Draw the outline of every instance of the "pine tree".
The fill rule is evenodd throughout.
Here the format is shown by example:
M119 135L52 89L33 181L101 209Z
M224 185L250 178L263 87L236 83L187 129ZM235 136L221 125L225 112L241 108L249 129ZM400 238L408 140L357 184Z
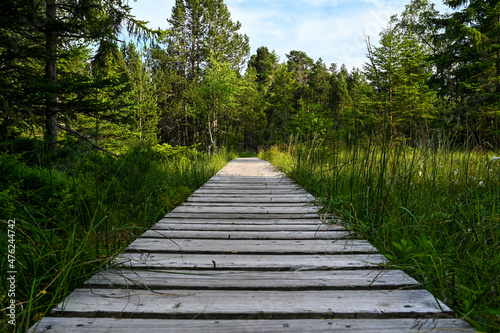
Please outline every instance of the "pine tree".
M312 95L311 89L309 85L311 72L315 62L302 51L291 50L290 54L286 54L287 60L287 66L288 70L292 75L297 86L294 90L294 105L293 107L296 112L304 107L307 109L308 105L307 101L311 99Z
M249 53L248 36L238 33L241 26L240 22L233 22L227 7L222 0L211 1L207 0L176 0L171 16L168 20L170 27L161 43L153 47L148 56L152 67L153 77L157 90L160 112L159 126L161 130L160 134L163 140L173 144L193 144L203 141L202 136L206 129L206 119L200 118L200 113L193 106L194 100L191 92L197 89L205 76L205 71L210 69L210 57L212 53L217 55L221 62L229 64L234 70L239 71L246 60Z
M96 59L109 49L110 41L115 40L122 29L123 24L127 24L128 30L137 34L153 32L145 27L145 23L137 20L130 15L130 8L120 1L107 2L96 0L81 1L67 0L49 0L36 2L7 0L2 3L2 21L6 23L1 27L2 31L10 40L2 39L1 46L5 50L1 54L3 69L10 72L8 77L17 77L20 81L16 89L2 88L6 93L4 103L10 105L10 109L19 108L17 114L33 124L32 120L26 119L24 115L33 115L36 119L36 124L40 125L42 117L46 145L52 152L57 146L58 129L71 130L59 123L59 118L66 119L74 117L74 110L66 105L66 101L75 99L75 93L82 103L90 92L103 83L90 79L88 73L66 73L66 78L60 75L61 64L74 57L75 51L93 43L97 45ZM22 88L25 92L36 91L36 97L25 98L21 101L15 97L17 88ZM36 73L31 73L31 61L44 67L44 76L40 81ZM28 76L17 75L22 72Z
M385 138L390 139L397 136L403 136L416 138L424 132L428 119L433 118L435 99L435 94L428 85L431 74L431 65L423 47L418 41L415 35L409 32L403 34L397 30L397 17L392 17L389 26L381 34L380 47L372 47L368 42L368 57L370 62L364 65L366 76L376 93L373 105L375 112L378 112L377 120L384 131Z
M310 104L317 103L321 109L325 111L328 109L331 92L330 80L331 76L324 62L323 62L321 58L313 64L309 78L309 86L311 90L311 97L308 103Z
M248 66L244 79L245 81L244 88L245 88L239 99L238 116L235 126L236 130L233 134L235 137L242 133L242 148L246 150L251 149L257 151L259 147L264 144L264 134L267 123L265 111L265 100L266 92L261 90L262 86L259 82L257 71L254 67Z
M298 86L293 76L292 72L288 72L288 64L279 64L276 69L273 84L269 91L267 108L266 106L268 129L268 139L272 142L287 142L289 133L287 133L288 122L290 115L296 113L294 96Z
M351 99L349 95L346 79L348 76L347 70L343 64L339 73L333 72L330 80L331 92L329 104L329 107L333 115L334 127L335 129L339 129L341 125L342 119L346 110L351 104Z
M270 52L267 47L262 46L257 49L256 54L252 55L248 63L248 67L255 68L256 72L256 79L259 85L259 89L267 92L271 85L274 79L274 75L276 68L278 64L278 57L274 51Z
M171 17L168 21L170 25L165 42L167 46L167 52L171 66L177 70L182 75L192 80L199 80L208 66L211 52L220 54L222 61L230 63L234 69L241 69L249 53L248 37L237 32L241 27L241 23L232 21L227 7L222 0L211 1L207 0L176 0Z
M467 137L473 134L479 142L483 140L498 143L498 124L500 119L500 7L496 0L449 0L444 2L455 11L450 14L446 15L437 21L436 29L444 31L436 36L436 43L440 48L434 59L437 67L436 79L441 88L440 95L455 104L455 122L461 127L465 127Z
M210 58L210 66L206 71L204 76L199 86L194 86L188 93L190 98L193 102L191 106L200 119L205 119L206 126L204 131L208 136L206 140L208 152L215 152L221 142L227 142L228 129L236 118L239 104L239 99L245 90L245 82L232 67L230 63L222 61L215 53Z
M128 71L130 90L130 101L132 105L132 111L134 115L134 128L138 135L139 139L146 142L150 145L154 145L158 142L157 137L158 114L157 105L156 91L152 82L151 71L147 64L143 62L143 53L138 53L133 43L128 43L122 50L124 55Z

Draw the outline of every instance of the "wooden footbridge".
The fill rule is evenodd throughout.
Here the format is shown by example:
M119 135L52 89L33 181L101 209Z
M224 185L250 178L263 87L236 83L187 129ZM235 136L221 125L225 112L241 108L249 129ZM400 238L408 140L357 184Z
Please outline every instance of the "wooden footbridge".
M254 158L233 160L192 195L185 204L175 209L129 246L116 260L116 265L90 278L83 287L72 292L53 312L31 328L32 332L328 332L475 332L466 322L453 318L451 309L437 300L404 272L384 268L387 261L368 241L358 239L340 224L329 223L320 217L313 197L264 161Z

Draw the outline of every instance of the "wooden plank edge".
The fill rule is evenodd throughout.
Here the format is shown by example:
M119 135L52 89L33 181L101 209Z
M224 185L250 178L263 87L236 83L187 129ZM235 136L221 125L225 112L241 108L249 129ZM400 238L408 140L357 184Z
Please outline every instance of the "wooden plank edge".
M463 320L454 318L430 319L336 319L320 319L316 320L306 319L274 320L198 320L139 319L60 317L45 317L30 329L28 333L54 333L63 332L86 333L90 332L101 333L134 333L145 332L158 333L162 332L169 333L204 333L208 332L229 333L240 332L255 333L268 332L293 333L333 331L351 333L426 333L455 332L472 333L476 331Z

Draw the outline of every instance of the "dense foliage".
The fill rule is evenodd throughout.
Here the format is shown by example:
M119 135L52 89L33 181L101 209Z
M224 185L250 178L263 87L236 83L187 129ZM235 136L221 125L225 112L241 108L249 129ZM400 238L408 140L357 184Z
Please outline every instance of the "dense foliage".
M450 14L440 14L425 0L413 0L401 15L392 17L381 34L378 47L367 37L367 62L360 70L312 59L303 51L291 50L283 63L273 51L263 45L249 58L248 36L240 33L241 23L233 21L224 1L178 0L172 10L167 31L151 31L129 13L130 8L121 2L101 2L96 0L88 3L62 1L2 3L2 37L0 41L2 138L9 139L20 135L44 133L47 148L53 151L57 143L59 129L83 139L91 139L94 145L120 153L117 145L100 139L113 137L118 141L138 138L154 144L188 145L199 144L210 152L222 148L256 150L259 146L288 141L291 135L310 137L320 135L349 141L355 138L377 136L380 142L399 140L414 145L424 140L453 136L460 143L468 142L490 148L499 146L499 46L498 38L500 10L496 1L446 1L452 10ZM125 25L132 34L151 38L143 49L130 44L119 46L118 36Z
M500 157L490 153L452 149L443 142L437 150L424 146L413 148L401 143L380 146L360 142L350 145L317 142L305 144L295 142L290 144L273 147L260 155L285 172L316 197L327 213L342 218L341 223L368 240L391 260L391 266L405 270L438 298L454 309L457 315L471 322L478 332L497 332L500 328L500 227Z
M410 165L408 177L398 180L384 174L375 184L351 179L339 188L337 178L325 178L332 189L319 189L318 195L326 197L344 217L358 219L378 232L370 237L397 261L397 254L412 246L412 233L401 236L405 243L385 234L386 226L379 216L397 216L398 223L406 224L409 216L426 230L434 228L422 207L432 207L426 202L410 208L405 192L424 183L430 193L418 194L439 200L446 194L460 206L453 212L436 217L436 229L449 225L448 221L463 221L460 214L471 207L489 215L485 219L498 222L498 193L493 186L477 188L469 178L463 180L468 186L455 188L453 175L438 176L434 167L431 179L411 179L419 169L405 158L385 159L389 155L415 148L442 149L442 143L486 153L500 148L500 7L497 0L445 0L451 13L442 15L426 0L412 0L402 14L391 18L376 44L367 36L367 61L362 68L347 69L344 65L329 64L310 58L305 51L291 50L283 61L265 45L250 56L249 37L239 32L241 23L233 21L224 0L176 0L171 13L164 13L170 27L165 31L153 31L132 15L126 1L116 0L5 0L0 3L0 216L3 227L10 218L18 219L19 251L25 257L21 296L25 308L18 319L26 327L44 313L87 274L103 265L108 257L197 187L226 160L226 151L257 151L260 147L303 142L328 144L326 151L342 146L381 147L388 155L371 152L371 159L386 163L386 171L395 164ZM484 253L477 263L489 269L475 271L477 281L492 278L491 293L483 290L474 299L435 288L437 293L475 321L488 321L499 313L478 308L479 297L498 297L498 281L491 276L498 270L498 255L480 246L474 248L475 241L498 246L498 238L477 236L477 230L498 231L494 225L482 223L483 215L468 214L460 230L444 230L458 248L465 244L472 257ZM379 203L391 204L396 210L378 210L367 200L356 198L355 192L380 194ZM473 290L471 282L458 280L458 273L446 271L438 282ZM394 191L381 186L387 181L398 184L402 203L391 196ZM475 230L462 242L456 235L468 229ZM423 173L430 163L439 163L432 159L421 166ZM421 251L431 251L430 247L415 245ZM358 199L371 205L358 208ZM317 163L335 164L323 157ZM312 163L308 170L313 174L318 166ZM477 217L477 228L467 227ZM366 218L360 218L359 210L366 212ZM328 156L311 152L307 156ZM448 185L444 194L439 186ZM445 265L456 264L451 258Z
M165 145L152 148L141 143L131 146L119 159L100 152L88 152L86 146L72 145L72 149L61 151L52 160L53 168L48 168L40 164L41 156L35 152L41 149L41 143L35 140L15 142L19 150L23 144L25 152L21 154L0 153L0 208L2 220L0 241L3 245L0 269L4 272L9 271L6 250L8 242L7 231L7 220L16 220L15 230L16 304L16 326L6 324L11 318L7 316L9 281L5 279L0 280L0 307L2 311L0 326L10 331L24 332L94 273L107 265L114 255L149 228L204 183L231 158L222 154L210 158L192 148L173 148Z

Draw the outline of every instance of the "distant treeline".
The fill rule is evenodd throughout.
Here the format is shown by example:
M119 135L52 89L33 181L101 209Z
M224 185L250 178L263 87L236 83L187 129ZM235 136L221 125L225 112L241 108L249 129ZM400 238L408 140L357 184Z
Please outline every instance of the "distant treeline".
M13 142L18 137L43 136L47 150L52 152L71 138L89 141L96 147L119 153L124 142L139 140L151 145L163 144L199 147L211 151L221 148L254 150L261 146L288 141L290 136L307 138L317 136L346 141L376 138L383 142L391 140L403 141L411 145L446 138L458 143L470 143L488 148L499 147L500 91L500 8L496 1L445 0L452 14L441 14L426 0L413 0L401 15L392 17L375 47L367 36L367 59L364 67L351 69L311 59L304 51L292 50L282 62L275 52L263 46L250 56L249 37L239 32L241 24L233 21L227 7L222 0L178 0L170 13L164 13L170 25L167 31L153 30L131 15L127 2L94 0L82 1L65 0L23 1L4 0L0 6L1 25L0 52L0 135L3 142ZM125 43L120 41L124 34L133 37L134 42Z

